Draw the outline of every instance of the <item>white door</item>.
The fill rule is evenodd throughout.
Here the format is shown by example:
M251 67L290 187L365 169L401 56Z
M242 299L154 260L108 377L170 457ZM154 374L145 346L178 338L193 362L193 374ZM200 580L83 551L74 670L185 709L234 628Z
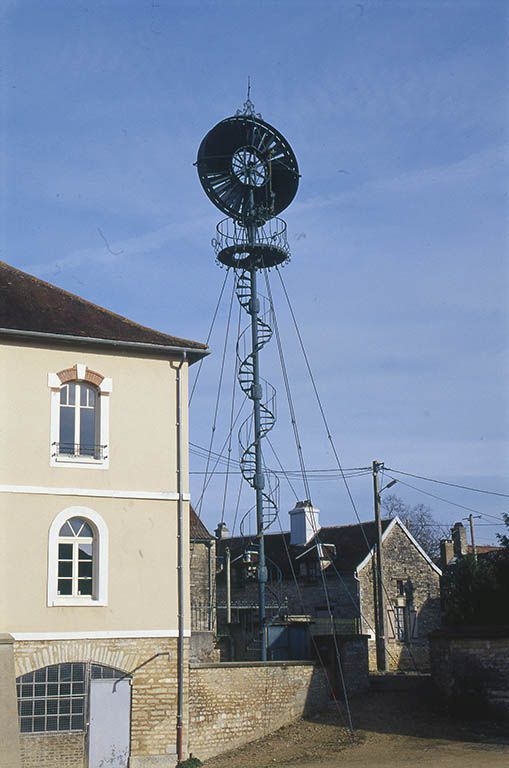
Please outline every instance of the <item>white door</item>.
M89 757L88 768L127 768L128 764L129 752L131 688L129 679L117 681L113 679L91 679L90 684L89 717L89 734L88 745Z

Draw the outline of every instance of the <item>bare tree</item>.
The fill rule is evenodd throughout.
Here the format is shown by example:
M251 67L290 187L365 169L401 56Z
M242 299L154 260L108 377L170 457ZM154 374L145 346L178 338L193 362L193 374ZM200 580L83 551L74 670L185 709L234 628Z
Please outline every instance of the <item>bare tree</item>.
M390 518L398 516L421 546L432 559L438 559L440 554L440 540L451 535L447 527L439 524L433 516L431 508L423 504L410 505L395 494L382 495L382 506Z

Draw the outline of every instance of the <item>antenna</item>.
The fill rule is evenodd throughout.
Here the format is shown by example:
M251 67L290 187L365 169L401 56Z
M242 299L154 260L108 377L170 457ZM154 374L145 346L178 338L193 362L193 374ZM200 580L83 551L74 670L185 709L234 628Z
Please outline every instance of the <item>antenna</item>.
M262 662L267 659L265 594L267 578L264 533L276 519L278 510L278 484L264 476L261 441L275 424L275 389L261 378L259 353L272 336L270 302L264 304L257 288L257 272L288 262L290 254L286 233L286 223L276 216L293 201L300 181L297 160L287 140L256 112L250 98L251 82L248 76L247 98L243 106L234 116L224 119L207 133L198 150L197 167L200 181L208 197L227 217L217 224L213 245L218 264L234 270L236 295L241 306L250 317L250 323L237 341L238 379L241 389L252 402L252 412L238 431L241 453L240 465L243 478L255 490L258 551L258 584L259 626ZM250 350L246 357L242 351L246 348Z

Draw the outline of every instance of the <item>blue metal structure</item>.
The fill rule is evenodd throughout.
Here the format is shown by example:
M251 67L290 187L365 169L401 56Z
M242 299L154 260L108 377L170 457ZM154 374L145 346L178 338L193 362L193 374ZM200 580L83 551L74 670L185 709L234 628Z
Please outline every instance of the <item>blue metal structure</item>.
M203 139L198 152L197 167L201 183L212 202L229 217L218 224L213 244L218 262L234 270L236 295L241 306L250 317L250 324L237 340L238 378L241 389L252 402L252 412L240 428L239 437L241 448L240 466L243 477L255 491L258 550L258 611L262 661L267 659L265 592L267 576L264 541L264 534L278 515L278 481L264 473L261 441L272 428L276 417L274 388L260 376L260 351L271 338L270 305L258 293L257 272L283 263L289 259L285 222L275 216L290 204L296 194L299 178L297 161L291 147L282 135L256 113L248 96L243 111L220 122Z

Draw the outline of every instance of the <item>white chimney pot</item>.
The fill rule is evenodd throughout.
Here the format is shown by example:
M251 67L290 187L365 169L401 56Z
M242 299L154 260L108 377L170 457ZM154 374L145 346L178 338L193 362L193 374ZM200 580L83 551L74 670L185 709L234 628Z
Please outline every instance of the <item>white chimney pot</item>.
M290 518L290 532L291 530L290 544L293 545L305 546L319 530L319 509L313 506L310 500L306 500L297 502L295 508L289 512Z

